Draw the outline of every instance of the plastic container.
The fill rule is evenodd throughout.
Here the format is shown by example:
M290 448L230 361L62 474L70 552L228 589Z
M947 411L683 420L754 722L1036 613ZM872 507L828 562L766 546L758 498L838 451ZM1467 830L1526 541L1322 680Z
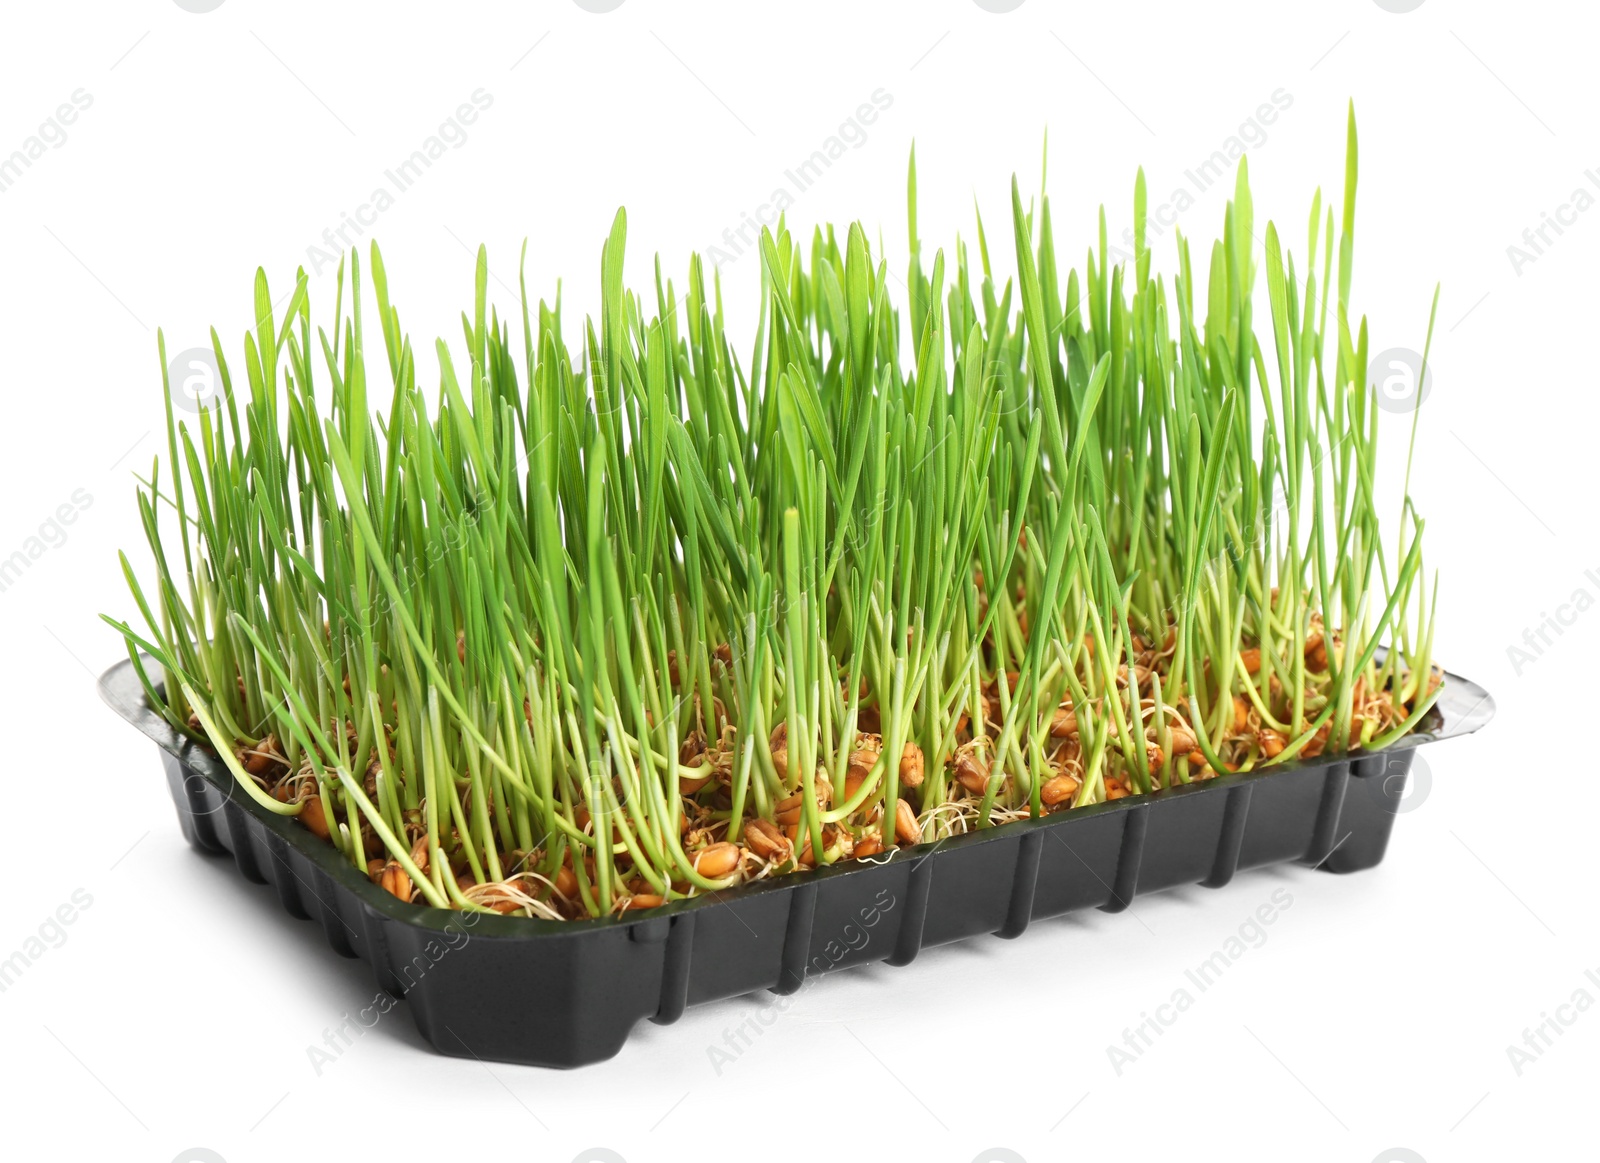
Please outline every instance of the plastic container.
M615 1056L640 1018L671 1024L687 1007L765 989L784 995L799 990L807 976L876 960L907 965L922 948L987 934L1018 938L1032 921L1087 907L1120 912L1137 896L1180 885L1223 886L1241 869L1291 861L1342 873L1371 868L1384 856L1416 745L1473 732L1491 719L1495 704L1478 685L1452 675L1424 729L1382 753L1301 762L1000 826L866 861L854 861L674 903L637 916L568 922L462 913L403 903L371 882L297 822L268 813L240 792L220 759L174 732L150 707L128 661L108 669L98 684L104 701L159 746L184 836L202 853L228 853L247 880L270 885L291 915L316 920L336 952L368 961L381 988L407 1000L423 1038L445 1055L570 1068Z

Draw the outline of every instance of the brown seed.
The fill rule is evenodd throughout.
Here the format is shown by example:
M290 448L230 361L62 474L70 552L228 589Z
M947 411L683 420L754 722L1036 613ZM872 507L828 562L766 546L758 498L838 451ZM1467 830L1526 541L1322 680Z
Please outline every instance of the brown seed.
M1081 760L1082 750L1080 739L1073 737L1056 744L1051 754L1050 758L1055 766L1065 769L1069 764Z
M1042 785L1040 794L1042 803L1052 806L1071 799L1077 792L1080 785L1078 780L1070 775L1063 774L1052 777Z
M989 769L975 750L964 749L957 754L954 767L956 779L966 790L974 794L982 794L988 785Z
M924 778L924 758L920 747L913 742L906 742L899 765L899 774L900 782L910 789L920 786Z
M626 909L646 909L658 907L664 903L662 896L651 893L635 893L626 903Z
M1165 759L1164 753L1158 744L1152 743L1146 743L1147 757L1147 769L1149 774L1153 776L1161 769Z
M787 779L788 773L788 752L786 746L779 746L772 749L771 754L773 765L780 779Z
M299 818L312 834L323 840L329 839L329 831L320 797L314 794L304 800Z
M577 900L579 893L579 888L576 876L571 866L564 863L558 871L554 879L555 888L558 893L569 900Z
M1133 672L1134 680L1140 688L1149 687L1151 672L1148 668L1136 665ZM1128 667L1124 664L1119 666L1116 679L1118 687L1125 689L1128 685Z
M867 773L859 771L853 764L847 773L844 786L844 802L848 803L855 797L866 777Z
M385 864L381 876L381 887L403 902L410 903L412 896L413 884L398 862L391 860Z
M741 852L737 845L727 842L720 842L705 849L696 857L694 867L702 876L712 879L720 878L731 873L739 864Z
M1237 733L1245 730L1248 724L1249 705L1243 695L1235 695L1233 700L1234 704L1233 731Z
M814 868L816 861L809 830L802 830L802 825L796 824L784 829L792 846L799 845L798 854L795 858L797 865ZM829 845L834 832L834 828L830 825L823 828L823 838L825 846Z
M731 666L732 662L732 653L730 643L724 642L715 647L713 654L716 659L726 666Z
M380 881L385 865L385 860L381 858L374 858L368 862L367 869L369 879L376 883Z
M1185 726L1174 726L1170 732L1170 739L1173 755L1186 754L1195 750L1197 746L1196 736Z
M875 855L882 852L883 846L880 837L874 832L869 832L863 836L861 840L856 843L853 850L854 857L859 858Z
M1240 658L1247 673L1254 674L1260 670L1261 662L1261 652L1259 647L1251 647L1241 652Z
M895 815L895 835L900 843L909 845L921 842L921 829L917 819L917 815L911 804L903 799L898 799Z
M815 866L815 857L809 833L804 838L803 846L796 860L797 864L804 867L810 868Z
M876 706L864 705L859 709L857 722L858 730L863 733L870 734L878 734L881 730L881 713Z
M789 842L777 825L764 819L756 819L748 822L745 827L744 838L751 851L761 858L769 860L786 858L790 850Z
M815 863L808 835L805 839L804 847L795 858L797 864L809 866ZM783 831L792 851L801 840L799 824L792 824L784 827Z
M1305 647L1304 655L1307 666L1313 671L1319 672L1328 670L1328 661L1324 636L1318 632L1308 638Z
M1056 710L1051 721L1050 730L1051 736L1059 739L1079 735L1079 728L1075 711L1065 704L1061 704Z
M1354 748L1360 745L1366 719L1362 715L1357 714L1352 717L1350 728L1349 748Z
M1274 730L1264 728L1257 732L1257 739L1263 753L1267 758L1274 758L1282 752L1286 745L1286 741L1282 735Z
M270 753L255 749L244 751L243 766L252 775L262 775L269 771L276 761L275 757Z
M798 791L778 802L774 808L776 822L782 825L790 825L796 823L802 815L804 796L802 791Z

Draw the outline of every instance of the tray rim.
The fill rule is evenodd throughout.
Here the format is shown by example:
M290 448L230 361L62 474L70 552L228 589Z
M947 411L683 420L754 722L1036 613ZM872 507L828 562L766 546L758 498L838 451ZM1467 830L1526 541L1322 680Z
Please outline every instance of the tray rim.
M622 915L564 921L470 913L401 901L360 874L336 849L287 817L267 811L247 796L235 797L234 777L217 755L176 732L147 702L130 659L122 659L100 675L96 687L104 703L186 769L202 777L227 803L236 805L387 919L433 932L455 932L470 925L474 938L515 939L573 938L600 930L631 929L717 905L731 905L766 893L787 891L838 877L857 875L891 864L917 864L937 854L1120 812L1143 811L1155 806L1255 782L1324 770L1330 767L1400 754L1430 743L1471 734L1489 722L1496 712L1493 697L1475 682L1446 671L1444 690L1435 706L1437 726L1408 735L1382 751L1349 753L1238 773L1033 819L1025 819L889 852L880 858L853 859L801 874L790 874L667 903L634 916Z

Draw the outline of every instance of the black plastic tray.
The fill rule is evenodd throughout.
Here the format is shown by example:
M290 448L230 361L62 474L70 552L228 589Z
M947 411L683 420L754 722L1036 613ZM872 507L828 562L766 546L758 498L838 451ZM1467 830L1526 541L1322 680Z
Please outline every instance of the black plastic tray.
M1452 675L1424 730L1380 753L1301 762L996 827L939 842L669 904L642 916L565 922L455 912L399 902L295 821L269 813L238 792L232 776L216 755L175 733L148 705L130 663L124 661L102 675L98 688L107 704L159 745L184 836L201 852L230 854L246 879L271 885L291 915L318 920L335 951L371 963L379 987L408 1001L422 1037L443 1054L545 1066L574 1067L615 1056L640 1018L673 1023L686 1007L761 990L795 993L808 975L868 962L909 963L922 948L985 934L1016 938L1035 920L1089 907L1119 912L1137 895L1190 883L1219 888L1240 869L1292 861L1342 873L1371 868L1384 856L1416 745L1474 732L1494 715L1494 702L1478 685Z

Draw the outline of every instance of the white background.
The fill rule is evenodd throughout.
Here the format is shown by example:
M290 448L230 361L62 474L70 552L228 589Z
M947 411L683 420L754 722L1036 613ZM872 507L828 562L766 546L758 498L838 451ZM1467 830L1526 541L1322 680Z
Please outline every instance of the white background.
M1506 1049L1600 974L1591 700L1600 615L1560 604L1600 592L1593 481L1597 416L1592 345L1600 212L1587 211L1518 273L1506 249L1584 186L1600 196L1590 25L1578 5L1427 2L1403 15L1369 1L1077 6L1030 0L1003 16L965 0L886 5L830 0L779 6L631 1L602 16L567 1L449 4L229 0L203 16L167 0L9 6L0 35L0 156L19 146L79 88L93 103L0 198L0 286L5 404L0 558L20 549L80 489L91 502L0 599L7 750L0 958L20 948L77 888L93 903L0 998L5 1156L168 1161L199 1145L225 1158L567 1159L600 1145L630 1160L869 1157L967 1160L1000 1146L1026 1159L1502 1160L1555 1144L1548 1157L1591 1157L1600 1005L1518 1075ZM692 1009L675 1027L642 1026L616 1060L567 1074L441 1058L423 1047L403 1004L318 1074L306 1049L374 997L373 979L223 862L200 858L182 842L154 750L97 702L92 681L122 650L97 613L130 614L115 550L144 559L131 473L148 471L161 422L156 327L174 350L205 344L210 324L238 351L257 264L282 295L311 247L478 88L494 99L467 136L378 219L395 299L416 341L459 336L477 243L487 242L501 308L526 236L528 286L546 297L563 276L570 322L595 307L601 243L618 204L630 208L629 280L644 286L656 251L681 287L689 250L716 242L880 87L894 104L789 213L795 227L860 218L903 273L905 160L916 138L925 246L971 238L976 193L1000 272L1009 272L1008 178L1036 190L1044 128L1060 250L1080 267L1102 201L1120 235L1141 163L1156 205L1279 88L1293 101L1250 154L1257 209L1301 251L1311 192L1340 190L1346 99L1355 98L1363 138L1354 297L1379 349L1421 346L1435 280L1442 280L1433 392L1423 407L1413 485L1441 581L1439 659L1494 691L1500 715L1482 735L1427 751L1431 786L1398 821L1386 863L1348 878L1292 867L1037 925L1016 943L987 939L925 952L910 968L860 967L820 982L720 1076L707 1054L762 998ZM1293 902L1243 958L1120 1077L1106 1052L1280 888ZM757 260L749 255L723 270L731 322L748 343ZM1184 232L1210 245L1227 195L1218 185L1182 218ZM1573 623L1518 663L1508 649L1558 612ZM1390 423L1382 465L1389 490L1403 468L1405 424ZM330 318L332 276L312 280L316 319ZM1173 269L1171 233L1155 242L1160 268Z

